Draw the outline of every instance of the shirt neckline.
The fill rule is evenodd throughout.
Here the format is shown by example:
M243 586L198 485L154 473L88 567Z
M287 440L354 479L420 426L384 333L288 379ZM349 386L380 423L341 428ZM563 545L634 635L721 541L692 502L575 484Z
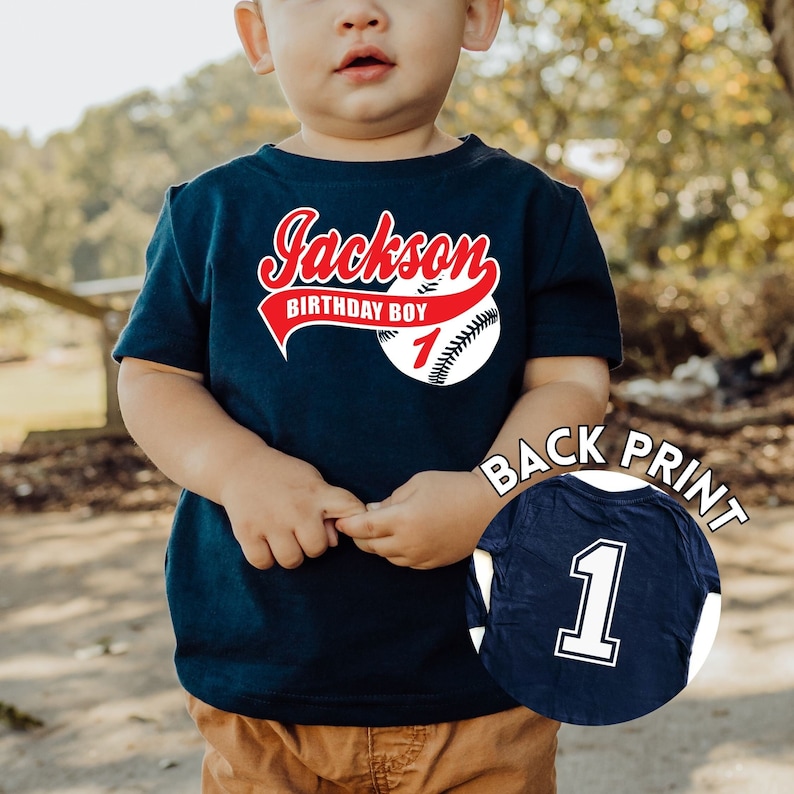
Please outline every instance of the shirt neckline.
M562 476L559 481L565 486L596 500L627 504L642 502L654 497L661 492L649 484L640 488L621 491L607 491L578 478L570 476Z
M279 149L272 143L263 145L254 155L254 162L260 166L270 169L291 180L314 182L357 179L371 181L396 179L407 180L448 172L454 169L470 165L475 157L488 147L473 133L460 138L461 144L454 148L438 154L395 160L373 161L348 161L330 160L292 153Z

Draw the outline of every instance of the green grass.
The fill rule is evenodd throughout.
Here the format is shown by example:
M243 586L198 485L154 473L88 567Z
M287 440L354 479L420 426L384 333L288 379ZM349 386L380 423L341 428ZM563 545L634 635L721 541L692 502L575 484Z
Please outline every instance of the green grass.
M94 427L101 427L105 421L105 378L100 351L95 348L77 348L54 352L27 362L0 364L0 450L7 451L18 446L30 431Z

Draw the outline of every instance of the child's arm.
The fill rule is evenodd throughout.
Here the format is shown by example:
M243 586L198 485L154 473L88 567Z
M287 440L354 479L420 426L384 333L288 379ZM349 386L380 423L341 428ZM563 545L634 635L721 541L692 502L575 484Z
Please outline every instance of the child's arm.
M204 386L201 374L138 359L124 357L119 376L119 396L124 419L131 434L162 472L180 485L225 507L235 536L251 566L267 570L276 563L286 568L296 568L306 556L317 557L338 541L332 520L364 511L365 507L351 492L327 484L317 470L308 463L275 450L227 415Z
M501 498L479 468L471 472L450 472L430 471L418 473L376 507L371 505L368 513L339 519L336 523L338 530L353 538L362 550L380 555L397 565L426 569L447 565L464 558L472 552L489 522L506 503L527 487L567 470L558 466L545 473L537 473ZM571 427L574 439L578 425L598 425L603 419L609 395L609 372L604 359L585 357L550 357L529 360L526 365L522 392L487 455L502 454L516 467L519 439L524 439L534 450L543 450L550 432L560 427ZM573 452L561 443L558 448L564 456Z

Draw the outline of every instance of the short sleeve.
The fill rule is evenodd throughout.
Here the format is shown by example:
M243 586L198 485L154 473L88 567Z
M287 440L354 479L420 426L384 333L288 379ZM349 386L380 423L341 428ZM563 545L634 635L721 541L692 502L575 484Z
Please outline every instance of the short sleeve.
M721 593L721 586L719 573L714 556L708 541L696 521L686 513L686 521L687 527L684 534L688 545L688 555L693 579L701 583L705 593Z
M208 329L205 267L203 263L190 272L186 268L175 233L173 218L173 204L181 187L171 187L168 192L154 232L146 252L146 273L142 289L132 309L128 323L122 332L113 352L114 358L118 361L127 356L143 359L195 372L202 372L205 366Z
M530 279L528 300L528 357L567 356L592 356L606 358L611 369L622 362L622 344L616 299L605 256L580 193L572 188L564 188L565 193L572 199L562 239L550 269L544 271L539 279ZM550 227L556 221L548 217Z

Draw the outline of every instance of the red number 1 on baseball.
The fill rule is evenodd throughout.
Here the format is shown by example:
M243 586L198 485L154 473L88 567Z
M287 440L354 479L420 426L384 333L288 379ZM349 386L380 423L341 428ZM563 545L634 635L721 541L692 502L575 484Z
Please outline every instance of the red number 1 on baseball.
M437 327L429 334L414 341L413 346L421 348L418 356L414 365L414 369L419 369L425 365L428 359L432 347L440 332L441 328Z

